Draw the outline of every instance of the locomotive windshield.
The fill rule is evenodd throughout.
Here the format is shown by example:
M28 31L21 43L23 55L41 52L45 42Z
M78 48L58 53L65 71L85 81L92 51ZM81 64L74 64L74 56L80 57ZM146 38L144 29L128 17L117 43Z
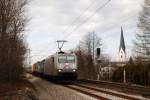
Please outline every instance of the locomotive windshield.
M68 56L62 55L64 56L59 56L58 61L60 63L71 63L75 62L75 56L69 55Z
M67 56L67 62L70 63L75 62L75 56Z
M58 61L60 63L66 63L66 56L59 56Z

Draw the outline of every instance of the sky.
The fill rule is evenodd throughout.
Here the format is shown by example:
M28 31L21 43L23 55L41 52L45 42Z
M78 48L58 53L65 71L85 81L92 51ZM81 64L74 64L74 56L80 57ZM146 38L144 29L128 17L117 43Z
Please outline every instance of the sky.
M132 55L133 43L137 29L138 17L141 10L142 10L143 0L111 0L106 6L99 10L98 9L102 7L109 0L33 0L28 4L27 15L30 20L27 25L26 30L26 40L31 51L31 62L34 63L43 59L49 56L57 51L57 46L56 41L59 40L67 40L68 42L64 45L64 49L67 50L75 48L78 45L79 41L83 39L84 35L85 35L89 32L93 32L94 31L98 36L102 38L104 48L104 52L102 53L109 55L111 59L113 61L117 60L117 56L119 47L121 27L122 26L124 31L124 35L126 47L127 56L128 56ZM72 22L75 21L74 23ZM70 24L73 23L72 25Z

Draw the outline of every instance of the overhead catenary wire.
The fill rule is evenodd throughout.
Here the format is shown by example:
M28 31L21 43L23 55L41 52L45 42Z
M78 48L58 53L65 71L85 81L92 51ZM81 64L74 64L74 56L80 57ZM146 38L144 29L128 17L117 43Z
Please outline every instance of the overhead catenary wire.
M117 23L112 23L110 27L107 27L109 28L105 31L102 32L104 33L108 31L110 30L108 29L113 29L111 28L121 25ZM135 16L135 15L139 13L138 11L136 14L132 14L132 15L128 17L123 19L121 22L124 22ZM81 24L82 27L81 23L80 25L78 25L78 27L77 26L76 29L74 29L71 33L70 31L71 34L68 35L67 38L71 35L73 31L76 31L74 30L78 29L79 26L80 27ZM123 18L121 17L117 19ZM109 1L108 0L108 2L109 2ZM106 3L107 3L107 2L106 1ZM129 13L129 15L130 15L130 14ZM86 22L86 21L85 20L85 22ZM84 23L83 22L83 24L84 24ZM66 37L65 36L65 38L66 38Z
M106 31L103 31L103 33L107 32L108 30L113 28L114 27L116 27L116 25L119 26L118 23L114 23L116 24L112 24L112 25L108 27ZM126 19L121 22L127 21L125 20L127 19L128 20L130 18L126 18ZM68 34L70 35L66 37L68 37L72 34ZM77 21L77 17L76 20L74 23ZM52 49L51 49L52 51L55 47ZM79 14L79 16L80 16L80 15ZM73 22L72 21L72 23L73 23ZM71 25L71 24L70 23L70 25ZM113 27L111 27L111 26L112 26Z
M120 23L117 23L116 20L112 22L112 21L108 23L111 23L111 25L109 27L108 26L106 31L102 31L102 33L106 33L114 28L122 25L122 24L120 25L120 23L126 22L128 20L136 16L139 12L136 13L131 15L132 15L126 18L123 19L121 20ZM105 38L107 38L113 35L105 36ZM120 19L123 18L124 15L120 17L118 19ZM130 15L130 14L129 15ZM114 34L113 34L114 35Z
M108 30L113 28L116 27L116 25L119 26L119 24L118 23L113 24L111 26L107 27L107 30L106 31L103 31L103 33L107 32ZM129 19L129 18L125 18L125 19L124 18L122 22L123 22ZM69 36L66 36L69 37L71 34L69 34ZM52 50L55 49L53 48ZM72 25L70 24L70 25ZM133 15L132 15L133 16ZM77 21L77 20L76 20ZM73 22L72 22L73 23ZM112 27L111 27L112 26ZM66 38L66 37L65 37Z
M116 27L119 27L123 25L121 24L119 24L125 22L130 19L134 17L135 17L136 14L139 14L137 13L135 14L134 14L126 18L125 18L120 21L120 23L115 23L111 24L110 27L107 28L107 30L102 32L102 33L106 33ZM105 36L105 38L107 38L113 36L115 34L111 34L113 35ZM122 18L121 16L120 18ZM115 21L114 20L114 22L115 22Z
M67 38L65 35L65 39L67 39L72 33L73 35L73 32L79 28L92 18L95 14L104 8L111 0L107 0L107 2L105 2L102 6L98 7L94 13L85 20L80 24L75 27L71 32L68 32L71 34L67 35Z
M77 22L85 13L86 12L91 8L91 6L98 0L93 0L89 6L76 18L71 22L71 24L62 32L64 33ZM39 52L41 51L45 51L43 50L39 50ZM52 48L52 49L53 50L55 47ZM36 49L36 51L37 51L37 50ZM36 56L37 56L37 55L36 54Z
M81 13L80 14L79 16L74 19L66 29L62 32L63 34L71 27L84 15L92 6L97 0L93 0L91 4Z

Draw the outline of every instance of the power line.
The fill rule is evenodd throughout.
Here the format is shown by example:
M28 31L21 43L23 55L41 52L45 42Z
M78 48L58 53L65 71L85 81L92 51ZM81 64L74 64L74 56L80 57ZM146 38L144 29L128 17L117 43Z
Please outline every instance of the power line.
M94 13L83 22L77 26L72 30L72 32L70 32L70 33L67 37L67 38L74 32L73 31L77 30L77 29L83 25L89 20L98 12L104 8L111 0L109 0L106 2L101 6L97 9L96 10ZM65 38L66 38L66 37L65 37Z
M115 24L111 24L111 25L107 30L107 31L102 32L104 33L108 31L114 27L119 26L119 24L117 23L113 23ZM135 14L134 14L126 18L125 18L120 22L124 22L128 20L133 17L135 17L136 14L139 14L137 13ZM79 28L81 24L81 27L84 23L82 25L81 23L78 27L75 27L77 28L73 30L75 30ZM70 34L66 37L68 37L72 34ZM106 3L107 3L111 1L107 1ZM123 18L121 17L117 19ZM115 20L114 22L116 22ZM107 5L108 4L106 4L106 5ZM98 10L98 9L97 8L97 10ZM93 14L93 16L94 16L94 15ZM89 17L89 19L90 19L90 18ZM88 21L88 20L87 19L87 21ZM85 22L86 22L86 21L85 20ZM73 32L73 31L72 30L72 32Z
M111 24L111 26L107 29L107 31L104 31L103 33L107 32L109 30L120 25L118 23L113 23L113 24ZM121 22L121 23L126 21L131 18L130 18L135 17L136 14L138 14L138 13L134 14L128 17L123 19ZM43 57L47 55L41 55L39 54L39 55L36 54L36 55L34 55L34 56L43 56ZM45 50L34 50L34 51L38 51L40 52ZM53 50L55 47L52 48L51 50ZM119 19L123 17L118 18ZM116 22L116 21L113 21ZM32 56L33 56L33 55Z
M123 19L123 21L122 19L120 23L115 23L111 24L111 26L106 29L108 30L101 32L104 33L105 33L116 27L120 26L118 25L122 26L119 24L125 22L131 18L135 17L136 14L139 14L137 13L135 14L134 14L126 18ZM109 36L105 36L105 38L107 37ZM111 34L109 37L112 36ZM121 16L120 18L122 18ZM115 20L114 22L116 22ZM118 17L118 19L119 19L119 18Z
M130 19L134 17L135 17L135 15L139 14L137 13L134 14L126 18L124 18L124 19L120 21L120 23L116 23L116 21L112 21L109 23L111 23L110 27L107 28L107 30L102 32L103 33L105 33L109 31L113 28L120 26L118 25L122 26L119 24L125 22ZM105 36L106 38L111 36L113 35L108 35L110 36ZM124 16L122 16L117 19L120 19Z
M72 21L70 25L62 32L63 34L71 27L82 17L85 13L86 12L90 9L88 8L92 8L90 7L98 0L96 0L92 1L92 2L80 15Z
M81 13L76 19L74 19L70 25L70 26L67 27L63 32L63 34L71 27L82 17L85 13L86 12L90 9L88 8L92 8L90 7L97 1L95 0ZM106 6L111 0L109 0L97 9L96 10L93 14L82 23L81 26L94 16L95 14L96 13ZM78 27L77 25L75 29L73 29L73 31L80 27L79 24ZM71 32L72 33L68 35L67 38L73 33ZM65 34L64 37L66 40Z

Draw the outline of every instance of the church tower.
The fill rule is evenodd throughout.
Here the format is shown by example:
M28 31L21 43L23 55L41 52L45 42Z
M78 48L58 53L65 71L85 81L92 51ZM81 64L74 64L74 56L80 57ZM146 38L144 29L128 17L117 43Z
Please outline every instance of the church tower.
M119 62L125 62L126 58L126 49L124 39L122 26L121 29L121 35L120 40L119 53Z

